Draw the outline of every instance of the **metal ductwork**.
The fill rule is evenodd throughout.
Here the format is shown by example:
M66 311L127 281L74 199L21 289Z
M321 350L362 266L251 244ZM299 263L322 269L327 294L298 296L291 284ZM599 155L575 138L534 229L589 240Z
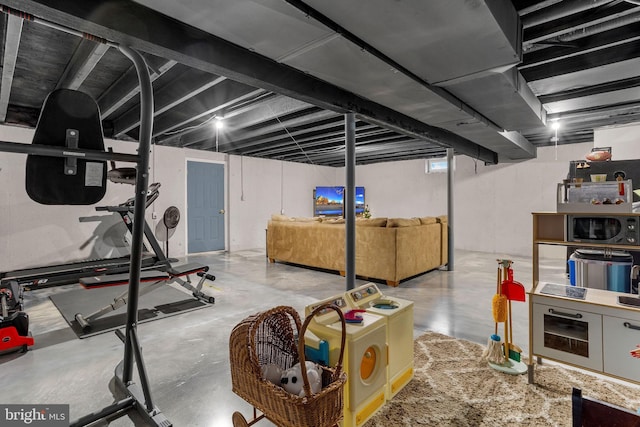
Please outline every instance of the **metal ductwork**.
M464 1L430 2L428 7L416 8L416 4L390 3L384 0L371 0L365 10L352 1L328 5L320 0L286 0L305 14L304 19L313 18L341 36L330 38L293 57L286 57L285 63L395 109L424 122L449 130L503 155L507 152L511 159L534 158L536 150L524 137L502 132L544 126L546 113L515 67L522 59L521 41L522 30L517 12L509 2L490 0L470 4ZM401 16L405 19L415 20L416 24L390 20L388 16ZM345 70L369 78L348 79ZM346 33L344 28L358 28L358 34ZM391 79L389 68L398 75ZM359 50L351 49L348 44L355 44ZM358 16L357 25L352 21Z

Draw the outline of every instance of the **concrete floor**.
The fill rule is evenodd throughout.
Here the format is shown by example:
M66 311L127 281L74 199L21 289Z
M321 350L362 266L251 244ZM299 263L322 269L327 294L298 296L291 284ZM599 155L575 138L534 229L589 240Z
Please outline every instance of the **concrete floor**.
M303 315L305 306L344 291L345 279L339 275L280 263L270 264L261 249L230 253L219 253L187 257L184 261L206 263L217 280L208 284L204 290L217 298L214 306L143 324L138 329L154 402L175 426L232 426L231 414L240 410L248 419L251 415L251 406L231 391L228 343L231 329L248 315L279 305L293 306ZM77 284L28 292L25 296L25 305L31 321L30 328L37 344L27 353L0 356L0 383L4 392L0 402L4 404L69 404L71 420L101 409L115 401L109 387L114 368L123 357L123 345L113 332L79 340L48 298L52 294L77 289ZM491 299L495 292L498 254L456 251L455 271L435 270L404 281L395 289L379 283L384 294L414 301L414 336L428 330L485 344L494 327L491 311ZM528 352L528 303L513 303L514 342ZM531 259L512 257L516 280L530 288L532 274ZM564 262L553 259L541 272L541 279L563 283L566 279ZM125 416L109 424L115 426L143 425ZM273 424L263 420L256 425L268 427ZM356 286L367 282L358 278Z

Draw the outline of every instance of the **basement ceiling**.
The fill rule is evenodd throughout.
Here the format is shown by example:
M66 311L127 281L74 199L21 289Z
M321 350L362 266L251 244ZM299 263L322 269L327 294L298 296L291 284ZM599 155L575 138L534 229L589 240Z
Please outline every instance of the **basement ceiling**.
M356 117L356 164L444 156L448 148L488 163L511 162L534 158L539 146L593 141L593 129L640 121L640 1L622 0L484 0L367 0L365 9L361 0L140 0L136 1L0 0L3 9L2 82L0 88L0 123L34 127L46 95L56 88L78 89L91 95L100 106L105 137L136 141L139 123L139 104L136 75L131 63L116 48L63 31L66 26L141 51L147 60L153 83L155 108L153 135L155 144L330 166L344 166L344 113L353 112ZM561 125L557 140L549 125L557 120Z

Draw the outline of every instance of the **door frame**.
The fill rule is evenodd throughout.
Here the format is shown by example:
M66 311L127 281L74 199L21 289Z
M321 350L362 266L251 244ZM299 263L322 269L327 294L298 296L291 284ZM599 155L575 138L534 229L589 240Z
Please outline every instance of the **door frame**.
M188 187L188 162L193 162L215 164L223 164L223 176L224 208L225 212L224 217L224 250L212 251L213 253L220 252L228 252L229 248L229 184L228 155L224 154L224 160L214 160L195 157L185 157L184 166L185 175L184 184L184 196L185 216L188 220L188 199L187 195ZM187 219L184 230L185 252L186 255L190 255L189 249L188 232L189 223ZM202 253L194 253L194 255L200 254Z

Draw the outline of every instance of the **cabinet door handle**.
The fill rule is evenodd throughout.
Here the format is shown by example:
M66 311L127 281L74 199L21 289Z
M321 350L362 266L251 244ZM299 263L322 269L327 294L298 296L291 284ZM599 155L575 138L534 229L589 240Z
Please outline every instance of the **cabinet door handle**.
M627 328L635 330L640 330L640 326L637 326L632 324L628 322L624 322L623 325Z
M583 317L582 314L578 313L575 314L562 312L554 310L555 309L549 309L549 313L556 315L559 315L572 318L580 319Z

